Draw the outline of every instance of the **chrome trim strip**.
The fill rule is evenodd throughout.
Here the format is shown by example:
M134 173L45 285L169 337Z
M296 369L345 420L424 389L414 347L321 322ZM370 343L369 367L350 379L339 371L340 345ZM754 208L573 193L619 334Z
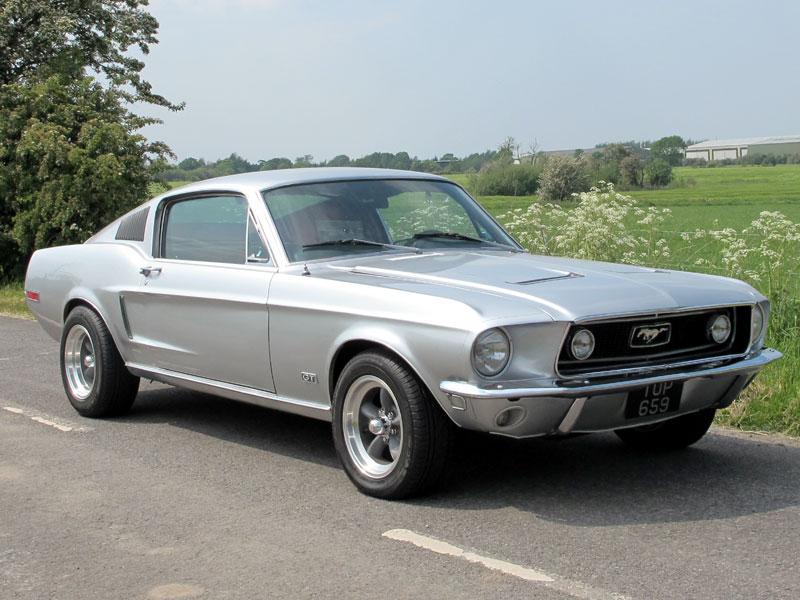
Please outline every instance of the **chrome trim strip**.
M538 279L527 280L519 281L507 281L506 283L514 285L531 285L559 280L586 277L583 275L572 272L570 272L563 275L550 277L546 277Z
M673 363L660 363L650 366L642 366L623 369L599 371L583 373L572 376L565 376L561 378L564 381L580 381L592 378L603 377L622 376L640 374L644 375L659 371L665 370L698 366L746 358L747 354L737 354L735 355L729 355L705 358Z
M576 385L572 387L563 387L564 381L556 380L549 381L550 386L509 388L495 384L490 387L480 387L471 383L456 381L442 381L439 387L442 392L477 399L508 399L528 397L558 397L577 398L590 396L625 392L654 383L712 377L731 374L757 372L767 365L783 356L779 351L767 348L756 355L741 361L719 367L692 371L688 371L638 379L593 384L588 382L584 385Z
M128 370L135 375L179 387L186 388L256 405L330 422L332 419L330 406L325 406L303 400L285 397L273 393L244 386L209 379L197 376L155 367L132 363L125 363Z
M643 312L623 314L616 313L583 317L574 320L573 324L584 324L588 322L600 322L604 323L613 322L622 322L643 317L666 318L672 315L684 315L688 313L700 313L724 308L744 306L754 306L758 302L738 302L718 305L700 306L680 308L673 308Z

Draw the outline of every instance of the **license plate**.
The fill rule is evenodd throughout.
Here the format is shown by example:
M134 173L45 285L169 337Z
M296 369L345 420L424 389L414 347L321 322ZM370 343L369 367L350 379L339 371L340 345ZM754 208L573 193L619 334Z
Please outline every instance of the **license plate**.
M625 417L629 419L653 416L678 411L680 404L683 382L662 382L652 384L629 393L626 404Z

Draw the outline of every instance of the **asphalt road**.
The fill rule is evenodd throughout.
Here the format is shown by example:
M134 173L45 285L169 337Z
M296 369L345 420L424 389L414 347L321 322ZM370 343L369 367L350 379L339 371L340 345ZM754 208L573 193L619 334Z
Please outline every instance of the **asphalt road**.
M694 447L678 454L639 455L607 434L558 441L516 441L465 435L443 489L434 496L409 502L387 502L359 495L339 466L327 424L156 384L144 384L130 416L104 421L81 419L65 400L58 371L58 346L33 322L0 317L0 599L290 598L473 598L792 599L800 598L800 443L771 437L738 435L715 429Z

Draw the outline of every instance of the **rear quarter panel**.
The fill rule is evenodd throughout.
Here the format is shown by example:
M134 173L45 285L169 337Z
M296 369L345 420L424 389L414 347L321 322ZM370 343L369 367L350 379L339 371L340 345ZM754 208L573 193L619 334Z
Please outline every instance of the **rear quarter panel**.
M139 248L123 243L87 243L89 244L62 246L36 251L29 262L25 285L26 290L39 291L39 302L28 301L29 308L47 333L56 340L60 339L67 308L72 302L78 301L89 304L97 311L107 325L124 359L129 348L128 339L123 323L119 299L120 294L137 289L141 276L138 269L148 260Z

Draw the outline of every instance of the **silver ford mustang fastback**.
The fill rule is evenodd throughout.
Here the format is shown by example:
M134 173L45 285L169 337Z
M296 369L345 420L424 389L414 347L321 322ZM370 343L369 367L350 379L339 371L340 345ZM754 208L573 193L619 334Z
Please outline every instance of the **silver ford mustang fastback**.
M716 410L727 406L779 352L764 347L769 301L744 282L722 277L530 255L460 187L445 178L407 171L321 168L251 173L198 182L163 194L118 219L83 244L38 250L29 263L25 287L28 305L46 331L60 342L61 375L69 401L82 416L99 417L122 414L133 404L141 377L333 422L333 441L348 476L362 492L387 499L424 493L441 478L457 427L514 437L555 436L612 430L624 441L645 449L678 449L694 443L707 432Z

